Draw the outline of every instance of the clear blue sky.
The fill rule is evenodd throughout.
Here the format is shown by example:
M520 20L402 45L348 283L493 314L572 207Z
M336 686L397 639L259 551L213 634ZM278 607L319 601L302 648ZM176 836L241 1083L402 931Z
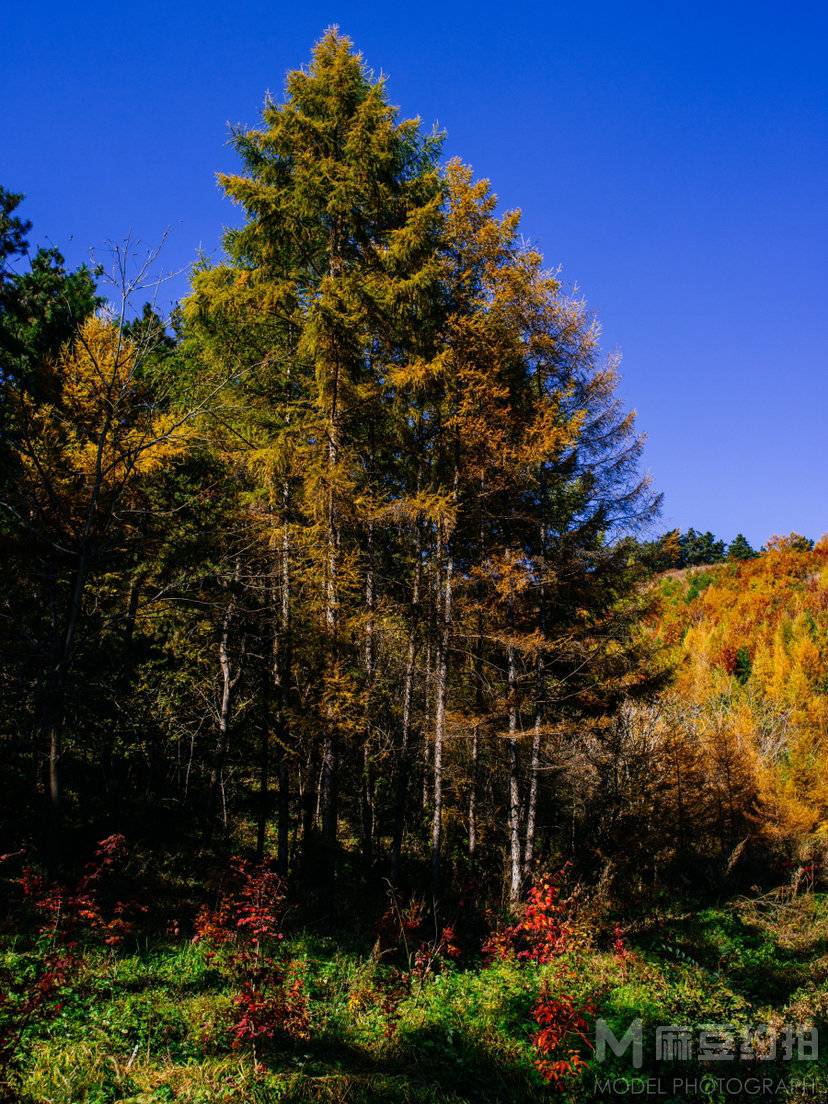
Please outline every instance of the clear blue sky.
M214 173L235 163L226 145L227 121L256 124L265 89L281 94L285 70L304 62L324 27L335 22L355 40L371 66L388 74L392 98L403 110L448 129L447 154L459 154L492 180L503 204L524 209L524 232L585 296L602 321L605 349L623 352L623 393L649 437L645 461L666 498L662 525L709 527L728 539L741 529L755 542L793 528L815 537L828 529L828 335L825 264L828 251L828 10L823 3L710 2L494 3L264 2L249 0L100 3L27 0L4 8L0 182L27 195L26 214L35 221L34 240L60 244L73 262L85 258L89 247L132 230L149 243L171 228L165 263L172 268L187 265L199 247L217 250L222 226L236 217L215 186Z

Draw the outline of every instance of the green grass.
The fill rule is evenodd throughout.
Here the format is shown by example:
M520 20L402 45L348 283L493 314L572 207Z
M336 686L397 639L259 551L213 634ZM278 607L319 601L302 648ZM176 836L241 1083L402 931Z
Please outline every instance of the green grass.
M737 1027L769 1020L824 1023L828 1012L828 901L817 894L792 903L770 898L704 911L644 930L633 943L627 959L587 944L553 967L523 966L505 960L486 967L480 960L448 964L441 973L411 986L391 1017L382 999L395 977L382 959L317 938L299 935L291 940L290 957L305 961L312 1027L311 1041L272 1040L260 1053L264 1068L256 1070L250 1050L233 1050L228 1032L233 992L202 947L183 942L139 945L119 952L89 951L80 977L56 1018L33 1023L27 1034L16 1090L21 1101L57 1104L176 1101L203 1104L218 1102L327 1101L451 1104L527 1102L555 1098L533 1067L531 1010L544 978L553 991L562 987L593 1006L620 1034L635 1016L644 1020L645 1037L658 1024L730 1023ZM601 1065L585 1050L588 1066L562 1098L579 1101L598 1099L595 1076L633 1076L627 1057ZM776 1073L812 1077L825 1088L828 1074L821 1063L777 1064ZM21 971L27 958L21 941L7 942L0 964ZM642 1076L664 1075L647 1052ZM703 1100L735 1099L710 1093Z

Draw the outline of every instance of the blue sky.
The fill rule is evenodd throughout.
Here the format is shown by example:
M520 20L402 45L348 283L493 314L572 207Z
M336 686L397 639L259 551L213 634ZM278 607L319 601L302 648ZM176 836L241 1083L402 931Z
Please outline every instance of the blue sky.
M623 395L648 435L646 465L666 497L661 527L695 525L729 538L741 529L756 543L793 528L815 537L828 529L828 334L825 263L828 252L828 8L818 3L669 2L527 3L265 3L258 0L65 4L30 0L4 12L3 125L0 183L27 194L26 214L35 221L34 241L58 243L73 262L130 230L152 244L169 228L165 265L186 268L200 246L213 253L236 213L219 192L213 174L235 164L226 142L228 122L256 123L266 88L280 95L286 69L303 63L324 28L335 22L355 40L373 69L387 73L393 102L448 131L446 155L459 154L493 182L504 206L523 208L525 234L586 298L602 321L605 349L623 353ZM169 295L185 291L185 277L170 286Z

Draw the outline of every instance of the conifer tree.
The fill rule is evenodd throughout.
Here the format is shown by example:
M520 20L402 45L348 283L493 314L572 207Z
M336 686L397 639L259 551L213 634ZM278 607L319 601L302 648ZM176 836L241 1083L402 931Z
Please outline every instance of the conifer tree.
M745 560L754 558L757 554L743 534L738 533L728 547L727 554L728 559L735 560Z
M265 363L279 362L281 384L271 398L302 412L298 417L275 413L276 436L264 445L296 460L302 471L296 498L286 509L299 513L306 573L302 579L313 597L324 642L318 687L319 741L311 757L319 760L321 829L329 853L336 847L341 763L346 745L365 736L354 730L361 692L373 681L373 643L365 645L366 671L357 678L352 643L363 595L376 602L371 532L383 484L376 471L379 450L384 448L383 382L407 296L416 303L422 235L427 235L438 208L439 182L434 166L436 143L422 136L417 120L398 121L381 81L373 78L346 38L333 29L316 45L309 69L289 74L285 102L265 104L262 129L236 133L235 142L248 173L219 178L228 195L245 209L247 222L225 240L232 264L200 275L196 282L189 315L241 307L250 315L269 318L261 354ZM363 621L363 632L370 641L374 629ZM291 589L283 574L283 598ZM283 572L291 558L283 554ZM282 525L287 517L283 495Z

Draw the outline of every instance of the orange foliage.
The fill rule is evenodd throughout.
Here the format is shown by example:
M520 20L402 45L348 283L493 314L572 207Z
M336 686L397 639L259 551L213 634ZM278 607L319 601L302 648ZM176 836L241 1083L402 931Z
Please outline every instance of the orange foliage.
M716 718L715 746L722 750L729 746L743 770L752 777L757 797L756 819L760 833L807 850L823 840L828 811L828 542L824 539L812 549L804 537L772 537L763 556L666 576L661 580L662 600L654 632L673 652L677 671L670 698L684 708L699 709Z

